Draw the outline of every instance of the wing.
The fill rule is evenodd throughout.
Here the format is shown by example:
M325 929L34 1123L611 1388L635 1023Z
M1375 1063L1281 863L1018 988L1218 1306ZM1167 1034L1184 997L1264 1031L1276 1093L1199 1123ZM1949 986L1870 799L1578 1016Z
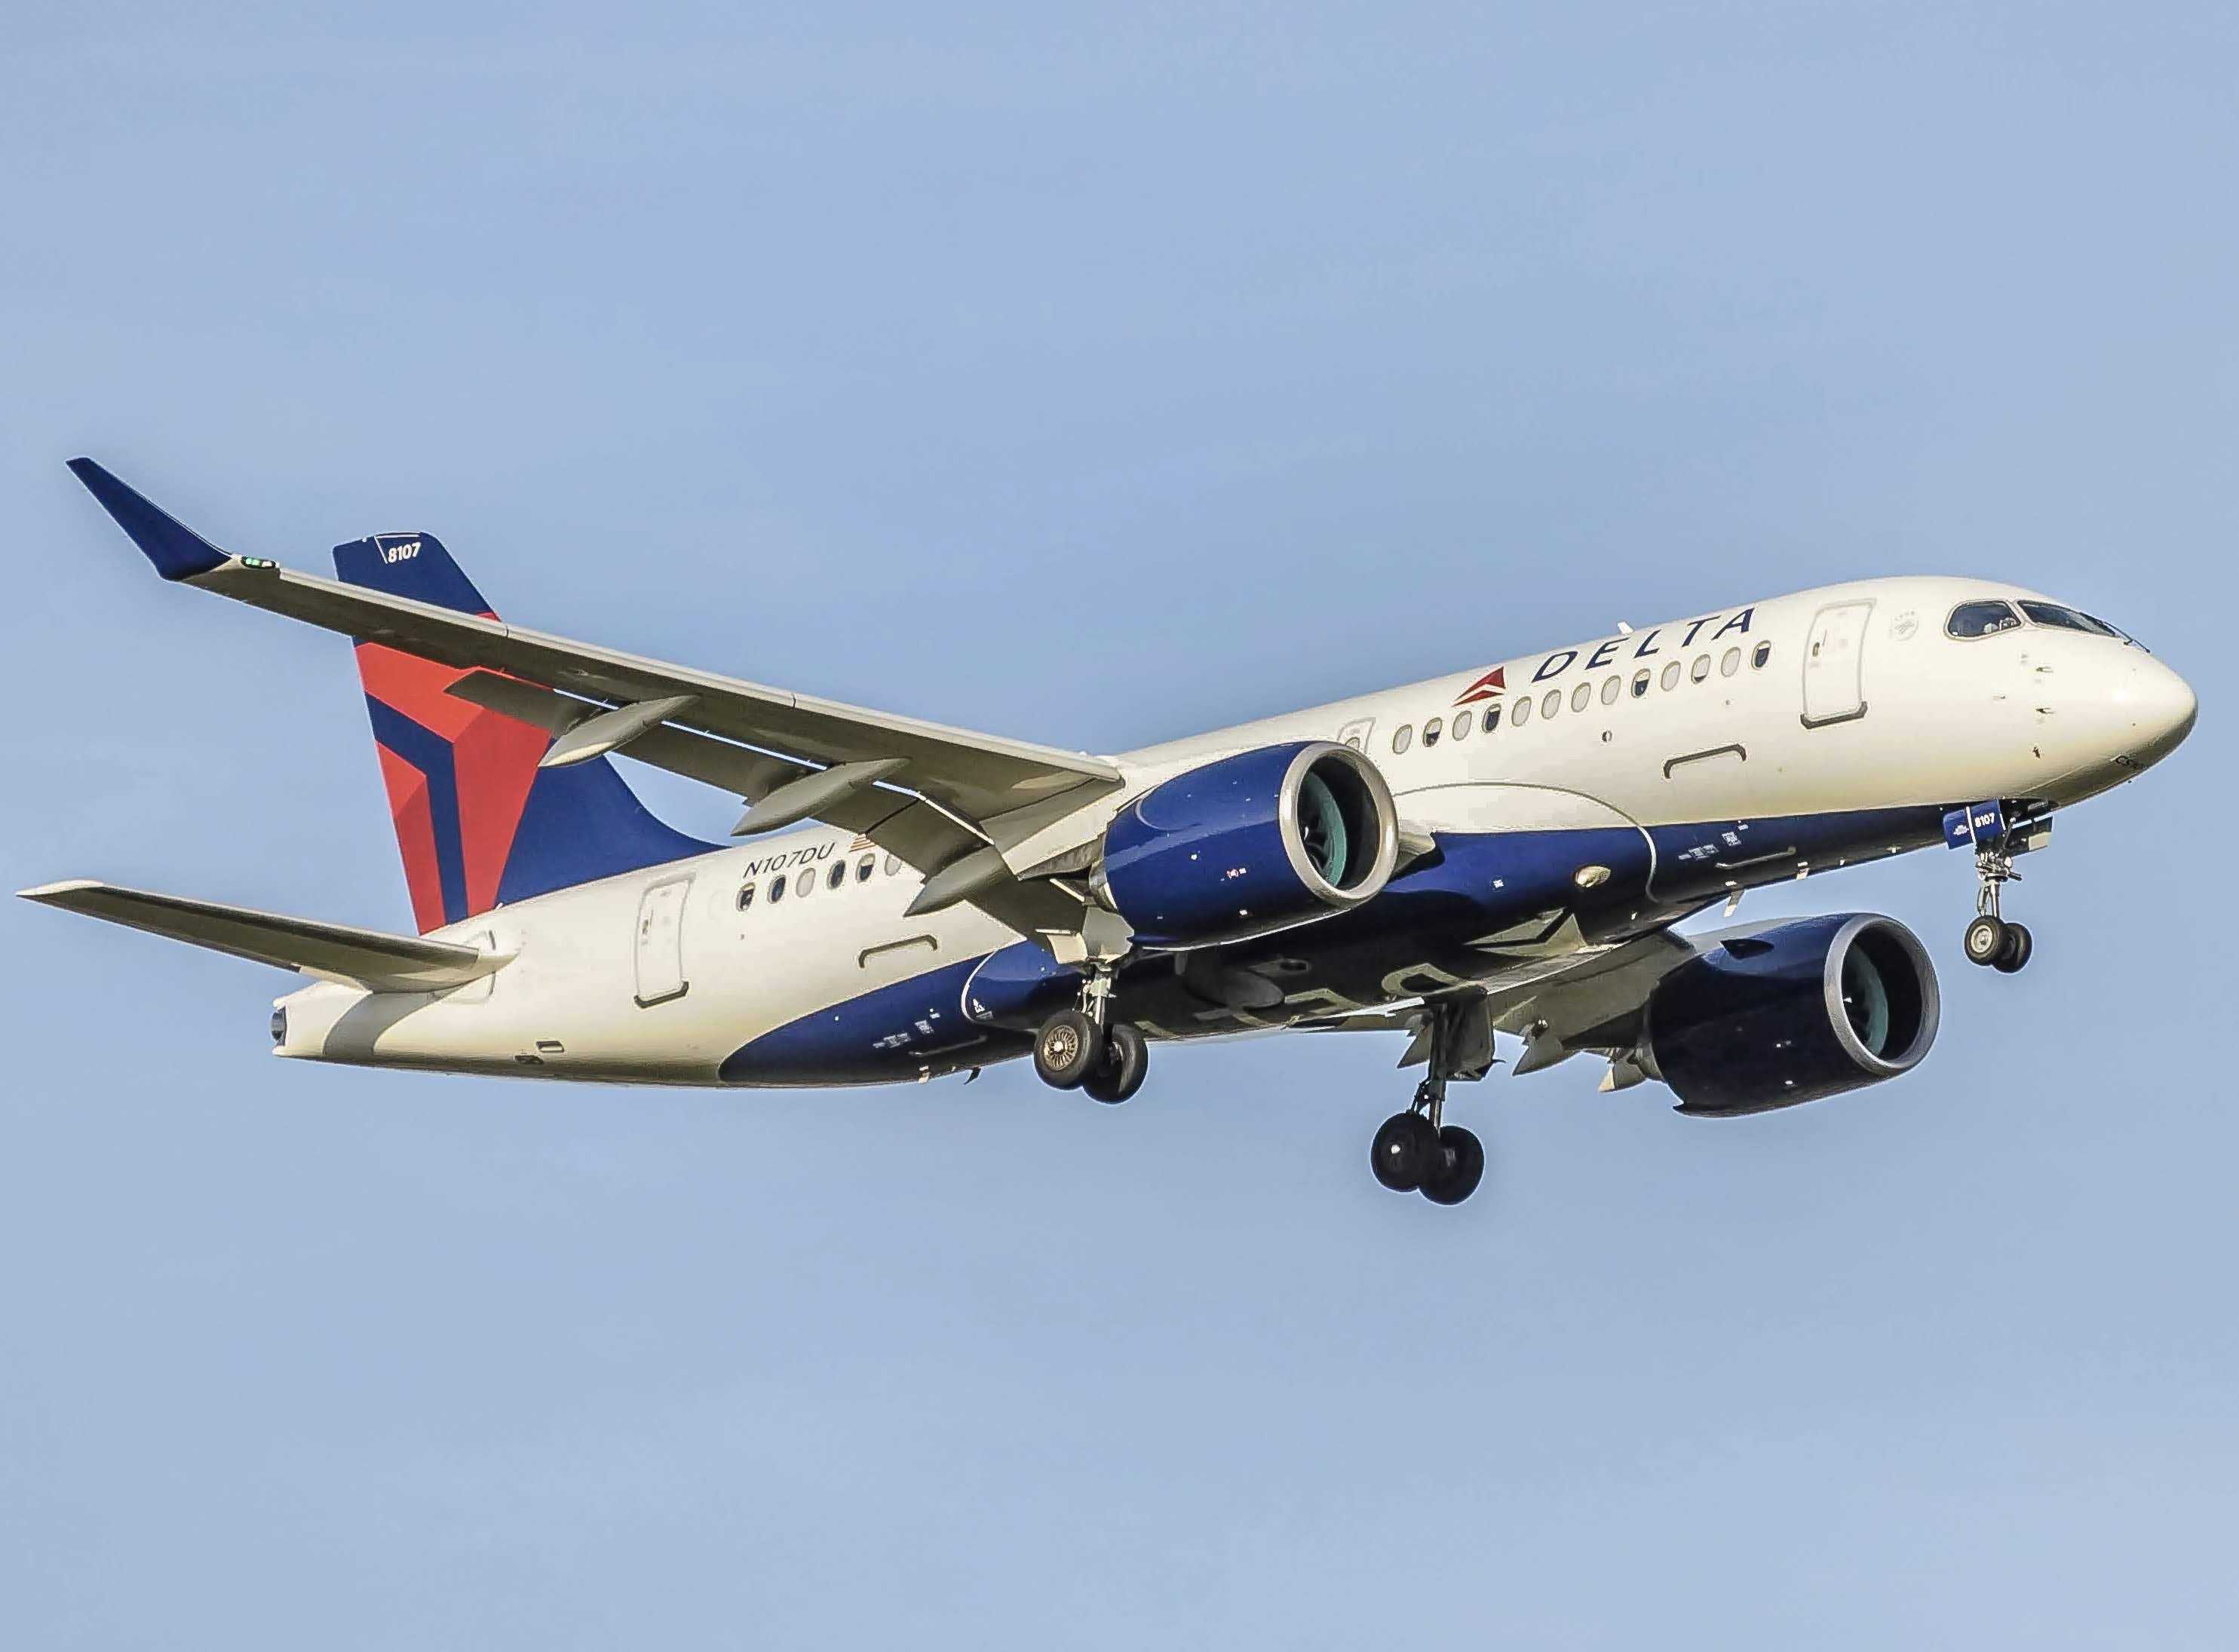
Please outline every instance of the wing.
M22 898L245 959L375 992L422 992L460 986L494 972L511 960L512 953L485 953L470 947L111 886L90 880L74 880L22 892Z
M1461 1038L1473 1053L1481 1050L1489 1066L1493 1031L1510 1033L1525 1041L1512 1071L1520 1077L1587 1050L1613 1055L1631 1048L1638 1037L1640 1013L1656 984L1669 972L1698 955L1696 945L1667 928L1616 945L1585 947L1562 956L1525 959L1485 989L1460 988L1411 1003L1300 1024L1318 1031L1408 1032L1414 1036L1399 1064L1403 1067L1428 1060L1433 1018L1448 1017L1449 1036ZM1485 1069L1473 1060L1457 1065L1457 1076L1477 1077Z
M924 799L875 784L843 792L816 808L816 819L860 833L928 878L985 847L986 839ZM805 764L669 724L659 724L633 736L627 749L633 758L755 801L820 773ZM495 673L475 672L452 686L449 693L546 730L562 740L596 724L600 713L592 704ZM967 899L1010 927L1029 937L1079 927L1082 903L1051 882L1005 878L975 891Z
M803 768L899 759L892 780L974 823L1077 791L1082 803L1122 782L1119 770L1100 759L826 700L579 642L230 554L184 527L95 462L81 457L70 467L165 577L362 640L372 640L443 664L500 672L617 709L661 700L688 700L668 713L668 724L805 760Z

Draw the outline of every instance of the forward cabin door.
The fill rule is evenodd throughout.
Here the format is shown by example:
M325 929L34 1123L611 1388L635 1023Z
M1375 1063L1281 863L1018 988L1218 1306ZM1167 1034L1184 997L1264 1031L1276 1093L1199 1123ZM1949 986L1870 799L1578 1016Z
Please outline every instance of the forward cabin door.
M1804 666L1802 721L1806 727L1816 727L1864 717L1868 708L1863 693L1862 656L1872 600L1859 600L1832 604L1821 609L1815 618L1808 639Z
M681 997L687 992L682 947L682 921L692 879L688 875L655 883L643 892L638 912L634 941L636 1003L643 1008Z

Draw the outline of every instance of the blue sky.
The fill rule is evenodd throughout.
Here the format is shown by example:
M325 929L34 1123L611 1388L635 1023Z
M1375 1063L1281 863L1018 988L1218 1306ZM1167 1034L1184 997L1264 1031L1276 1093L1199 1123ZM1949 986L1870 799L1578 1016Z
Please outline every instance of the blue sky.
M1000 1070L973 1085L830 1094L668 1094L279 1068L264 1051L275 974L8 902L0 931L0 1636L22 1646L1166 1645L2223 1645L2239 1503L2232 1110L2216 861L2232 756L2221 702L2239 507L2239 126L2231 12L2212 6L1220 7L615 9L13 7L0 75L0 457L12 578L0 634L13 682L0 853L11 887L83 874L395 927L409 919L354 674L338 640L159 585L61 467L89 451L231 547L319 568L334 541L400 527L437 531L503 611L545 628L960 724L1104 751L1837 578L1931 569L2017 578L2109 614L2195 680L2202 726L2163 770L2069 817L2015 896L2038 956L2013 980L1960 962L1969 868L1935 853L1753 899L1745 912L1884 909L1928 937L1946 981L1944 1032L1925 1068L1887 1089L1734 1125L1678 1119L1654 1088L1598 1097L1587 1063L1457 1091L1492 1162L1477 1200L1445 1213L1374 1187L1366 1139L1411 1086L1384 1041L1299 1038L1167 1054L1135 1103L1105 1111ZM735 802L634 772L670 819L720 836Z

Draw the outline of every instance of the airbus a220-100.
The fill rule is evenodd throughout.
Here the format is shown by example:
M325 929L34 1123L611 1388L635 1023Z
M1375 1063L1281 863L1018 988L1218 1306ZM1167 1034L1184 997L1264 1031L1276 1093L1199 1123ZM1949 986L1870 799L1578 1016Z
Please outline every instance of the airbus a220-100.
M1485 1159L1478 1137L1445 1117L1450 1085L1485 1076L1505 1034L1519 1075L1583 1054L1604 1064L1603 1089L1660 1082L1688 1115L1743 1116L1847 1092L1910 1072L1937 1036L1939 987L1926 947L1892 918L1854 912L1682 935L1679 922L1753 888L1928 847L1970 853L1977 892L1964 957L2009 973L2029 963L2034 938L1999 908L2016 858L2046 846L2056 812L2132 779L2180 745L2196 716L2186 681L2113 625L2057 600L1990 580L1880 578L1754 600L1139 750L1098 757L936 725L648 660L502 623L433 534L383 533L336 547L333 581L219 549L88 459L71 468L163 577L353 638L418 933L389 933L80 880L26 892L32 899L313 977L272 1011L273 1048L286 1059L608 1083L827 1087L932 1079L1024 1057L1050 1085L1118 1104L1141 1088L1154 1050L1246 1031L1388 1032L1425 1072L1411 1102L1373 1133L1370 1166L1384 1187L1457 1204L1478 1186ZM615 752L736 794L747 805L730 846L695 840L651 816L608 759Z

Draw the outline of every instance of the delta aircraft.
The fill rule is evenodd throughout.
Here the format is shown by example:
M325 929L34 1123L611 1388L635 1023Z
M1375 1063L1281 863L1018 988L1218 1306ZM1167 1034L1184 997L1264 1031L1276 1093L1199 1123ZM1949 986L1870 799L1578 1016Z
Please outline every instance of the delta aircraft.
M1376 1131L1370 1164L1384 1187L1457 1204L1483 1175L1479 1138L1445 1117L1448 1085L1486 1075L1506 1034L1520 1075L1583 1053L1605 1064L1604 1090L1661 1082L1690 1116L1753 1115L1898 1078L1926 1057L1940 1024L1937 979L1922 941L1892 918L1854 912L1682 935L1676 924L1750 889L1930 846L1970 853L1979 892L1963 947L1969 961L2011 973L2030 961L2031 932L1999 912L2015 858L2046 846L2055 813L2132 779L2180 745L2196 716L2186 681L2115 627L2064 603L2000 582L1945 577L1877 578L1742 604L1110 757L1085 755L817 699L502 624L434 535L383 533L336 547L334 581L218 549L89 459L70 468L163 577L352 637L418 934L393 934L79 880L26 891L28 899L298 972L312 982L276 1002L269 1032L284 1058L555 1079L733 1086L828 1086L931 1079L1026 1056L1047 1084L1117 1104L1142 1086L1153 1046L1264 1029L1391 1032L1425 1074L1411 1104ZM742 798L734 846L696 841L653 818L608 759L622 753Z

